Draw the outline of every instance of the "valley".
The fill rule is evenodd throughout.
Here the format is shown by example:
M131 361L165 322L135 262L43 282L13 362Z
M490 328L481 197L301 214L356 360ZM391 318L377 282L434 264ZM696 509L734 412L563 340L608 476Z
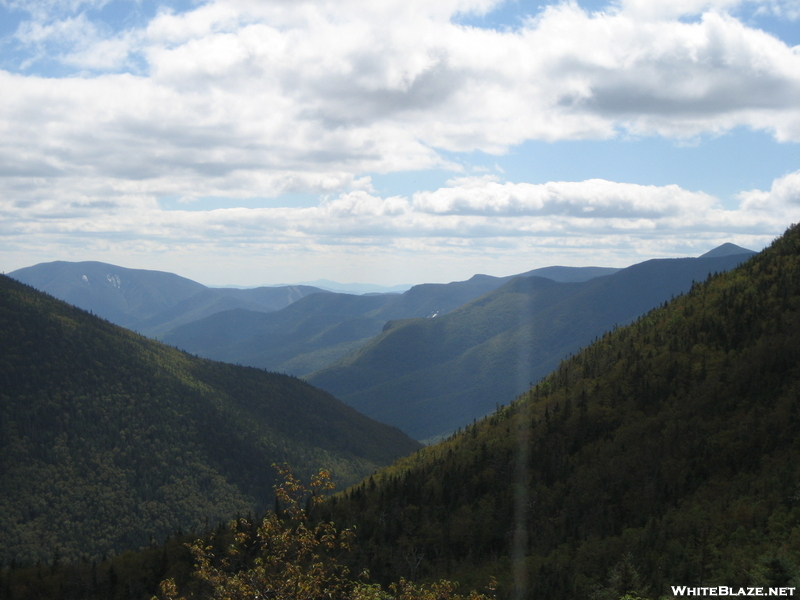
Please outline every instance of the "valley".
M100 263L46 263L11 273L13 277L119 324L124 325L178 348L205 358L299 376L374 419L398 427L413 438L427 442L438 440L494 410L498 401L505 404L557 366L558 362L613 326L624 325L646 311L688 290L693 281L702 281L712 273L730 270L753 253L729 243L699 258L650 260L624 269L593 267L546 267L507 277L476 275L465 281L415 285L402 294L343 294L299 286L247 289L209 288L172 274L124 269Z

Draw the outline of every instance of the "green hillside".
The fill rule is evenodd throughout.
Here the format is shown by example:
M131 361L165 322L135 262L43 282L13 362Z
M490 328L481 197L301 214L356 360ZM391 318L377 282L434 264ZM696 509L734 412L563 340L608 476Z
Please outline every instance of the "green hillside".
M178 530L198 529L270 505L275 462L287 462L301 474L325 465L341 481L355 481L397 457L410 453L419 446L397 430L370 420L328 395L294 378L195 358L109 323L3 276L0 280L0 512L0 562L50 560L55 553L67 559L98 556L140 546Z
M669 586L800 586L800 227L793 227L767 250L730 273L710 277L686 295L601 338L571 358L518 400L442 443L427 448L383 470L330 503L325 518L357 526L360 554L355 563L378 579L450 577L471 587L484 585L491 574L499 577L501 597L549 599L619 598L629 590L649 599L671 594Z
M505 404L555 368L559 361L617 325L625 324L691 287L693 280L704 280L708 274L730 270L753 253L712 258L663 259L647 261L586 282L564 283L538 277L519 277L449 313L435 318L396 321L385 326L383 333L340 361L305 378L311 383L326 390L370 417L396 426L418 440L436 439L493 411L498 401Z

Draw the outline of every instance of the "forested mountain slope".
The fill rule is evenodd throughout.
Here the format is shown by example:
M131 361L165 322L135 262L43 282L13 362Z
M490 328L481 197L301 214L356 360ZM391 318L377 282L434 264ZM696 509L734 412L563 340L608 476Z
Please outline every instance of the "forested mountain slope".
M152 337L157 336L180 325L224 310L245 309L262 312L277 310L307 295L318 292L318 288L307 286L263 287L254 289L210 288L191 280L166 272L125 268L101 262L76 262L54 261L17 270L9 274L13 278L108 320Z
M495 409L496 402L506 403L556 367L559 361L613 327L628 323L643 313L689 289L693 281L702 281L711 273L730 270L753 254L746 250L741 254L718 257L650 260L606 276L579 283L564 283L538 277L515 277L504 286L436 319L417 319L388 323L382 334L334 364L307 377L307 381L330 392L367 415L400 428L416 439L424 440L447 434Z
M323 518L357 526L360 554L356 563L377 578L449 576L471 586L483 586L491 574L499 577L501 598L546 598L550 600L617 598L630 591L649 599L671 594L669 586L799 586L800 566L800 228L794 226L765 251L734 270L695 285L689 293L608 334L569 359L517 401L447 440L402 460L330 502Z
M371 315L394 299L394 295L383 294L363 296L324 292L303 298L279 311L264 313L245 310L226 311L176 328L163 337L164 342L204 357L298 375L305 374L327 365L356 348L366 339L378 334L386 321Z
M419 445L397 430L364 417L326 393L290 377L195 358L138 335L2 276L0 282L0 511L0 563L16 560L50 560L56 550L62 558L92 557L140 546L180 529L200 528L270 504L275 462L287 462L302 473L324 466L351 483L397 457L413 452Z

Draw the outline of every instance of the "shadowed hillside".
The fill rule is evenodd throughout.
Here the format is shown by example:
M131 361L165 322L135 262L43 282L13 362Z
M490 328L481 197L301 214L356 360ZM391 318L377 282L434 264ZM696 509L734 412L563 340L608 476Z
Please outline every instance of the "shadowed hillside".
M164 337L164 342L205 357L299 375L321 368L351 351L380 331L385 321L371 314L393 300L393 295L369 295L361 296L324 292L308 296L278 311L265 313L243 310L225 311L174 329Z
M374 422L321 391L295 378L198 359L109 323L4 276L0 278L0 441L0 561L50 559L56 550L61 558L91 557L140 546L181 529L198 528L270 505L275 462L287 462L302 473L325 465L341 480L356 481L376 468L419 447L396 429Z

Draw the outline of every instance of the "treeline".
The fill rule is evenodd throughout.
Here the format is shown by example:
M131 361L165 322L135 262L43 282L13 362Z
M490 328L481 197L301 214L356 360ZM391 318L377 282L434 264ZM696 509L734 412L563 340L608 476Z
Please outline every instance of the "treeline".
M143 549L125 552L113 557L90 559L85 556L75 560L65 560L56 550L48 561L38 561L32 564L22 564L14 560L0 568L0 597L4 600L29 600L46 598L56 600L146 600L157 594L159 583L166 578L173 578L185 586L192 583L193 559L187 545L198 537L198 533L190 534L174 535L160 544L153 544Z

